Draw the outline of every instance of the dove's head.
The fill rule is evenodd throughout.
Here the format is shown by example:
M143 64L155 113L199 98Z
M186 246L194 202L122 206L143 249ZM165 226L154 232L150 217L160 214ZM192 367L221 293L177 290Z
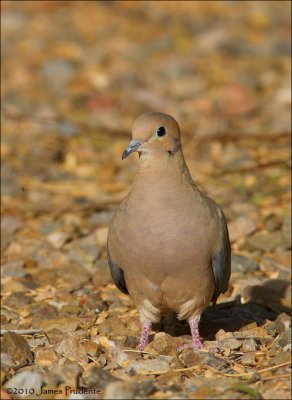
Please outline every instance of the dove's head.
M178 124L175 119L168 115L162 113L148 112L150 113L145 113L139 116L134 123L132 130L132 139L127 148L122 155L122 159L126 158L130 153L137 151L140 155L149 154L160 156L167 154L171 156L175 154L181 147L180 140L180 129Z

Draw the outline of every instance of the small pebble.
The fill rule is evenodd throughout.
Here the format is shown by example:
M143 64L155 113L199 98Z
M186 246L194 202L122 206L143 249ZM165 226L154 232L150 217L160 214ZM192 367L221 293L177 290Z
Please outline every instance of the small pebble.
M256 340L253 338L248 338L243 341L242 347L242 351L247 352L256 351L258 349L258 345Z
M252 353L247 353L243 355L241 359L241 363L244 365L254 365L255 363L255 355Z

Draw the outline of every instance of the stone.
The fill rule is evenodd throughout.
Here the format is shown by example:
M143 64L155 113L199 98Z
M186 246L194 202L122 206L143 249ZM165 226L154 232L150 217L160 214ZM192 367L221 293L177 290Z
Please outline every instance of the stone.
M41 348L36 351L35 358L35 364L39 366L40 367L50 368L51 367L57 363L59 358L53 348L45 347L47 348Z
M39 230L42 235L48 235L54 231L55 231L62 226L61 225L60 221L47 221L45 222L40 224L39 226Z
M55 249L59 249L69 240L70 236L68 233L60 231L55 231L47 235L47 239L52 245Z
M262 265L265 271L273 272L277 272L277 277L278 279L282 279L291 280L291 251L287 251L283 252L277 252L269 256L264 256L262 259Z
M73 337L69 336L67 336L62 340L55 345L55 351L65 357L72 361L75 361L79 363L87 363L88 361L88 357L85 349L81 342L77 339Z
M231 338L229 339L224 340L221 342L223 349L225 349L236 350L240 348L242 344L243 343L239 340L235 338Z
M95 342L86 339L82 341L82 345L86 354L90 355L91 357L95 357L97 355L99 347Z
M75 332L79 324L79 320L76 318L69 318L61 316L60 317L47 320L40 321L36 326L46 331L57 329L64 333Z
M3 383L7 381L11 376L11 372L12 372L11 368L15 367L15 364L10 355L6 353L1 352L1 360L0 367L1 365L0 374L0 383L2 388ZM0 394L0 398L2 399L2 397ZM2 390L1 393L2 395Z
M274 250L278 247L280 247L283 241L281 231L277 231L273 232L270 233L261 231L256 233L250 237L246 239L246 244L252 249L258 249L265 252L269 252Z
M291 354L290 352L282 351L280 352L278 352L269 362L269 366L277 365L291 361Z
M239 239L249 235L255 231L257 227L256 226L255 222L247 217L243 216L239 217L232 221L228 224L228 228L231 242L234 242Z
M204 344L205 349L212 353L221 353L219 352L223 351L222 343L221 342L217 340L214 340L210 341L206 340L205 339Z
M95 365L90 366L87 370L86 369L82 376L85 383L89 388L93 388L96 387L100 389L104 389L109 383L118 381L118 379L112 376L110 373Z
M106 285L112 282L110 271L108 264L107 259L100 259L95 262L93 271L92 280L94 286L94 290Z
M283 348L287 345L291 343L291 328L290 328L285 332L283 333L277 338L272 347L275 348Z
M64 120L64 121L58 123L57 128L58 126L58 133L66 137L75 136L79 134L79 126L74 123L73 122Z
M14 367L15 365L15 364L9 354L5 353L1 353L1 368L0 375L1 373L0 380L1 385L11 377L10 370L11 372L11 367ZM0 398L2 399L1 395Z
M45 81L47 84L49 89L57 94L62 92L66 87L69 81L73 78L75 73L75 69L74 65L70 62L63 59L55 59L51 59L43 64L41 72Z
M64 336L63 337L63 333L59 330L60 329L54 328L50 330L49 329L46 333L46 337L47 336L51 345L53 345L62 340Z
M216 340L223 340L228 338L232 338L233 337L232 332L226 332L222 329L221 329L216 333L215 338L216 336Z
M153 341L149 344L147 346L145 349L147 351L156 353L164 355L169 355L171 351L173 346L172 345L173 339L172 341L172 336L164 332L159 332L155 334Z
M106 353L105 353L107 360L107 364L113 366L117 365L123 368L124 368L128 365L130 358L114 341L109 340L105 337L101 338L99 342L101 346L105 348L106 349Z
M272 214L267 217L264 223L264 226L266 230L271 232L280 229L282 225L282 217L279 215Z
M23 225L22 221L20 221L17 217L10 215L3 215L1 218L1 233L13 234L14 233L22 227Z
M11 239L12 235L20 229L23 225L23 224L18 218L11 215L3 215L1 218L1 248L3 248Z
M110 222L113 216L114 212L112 211L99 211L101 212L92 213L88 219L88 223L93 226L104 225L108 225Z
M283 243L286 249L291 249L291 216L287 216L289 217L285 217L282 227L282 231Z
M62 376L62 379L65 384L75 388L78 384L79 377L81 376L84 370L83 368L78 362L65 358L61 357L56 368L56 366L53 367L52 372L57 375Z
M217 356L210 352L194 352L193 350L189 350L184 354L183 359L183 364L187 367L189 367L197 365L208 365L218 370L221 369L227 365L226 361L222 358Z
M26 364L33 361L33 355L26 341L22 336L12 332L5 332L1 344L3 352L9 354L13 361L17 365L22 364Z
M43 379L41 375L36 372L25 371L21 371L14 376L5 384L5 389L16 390L21 398L31 398L32 394L41 392L41 388L43 383ZM20 389L22 389L22 394Z
M242 202L237 202L235 201L230 204L230 211L237 216L245 216L251 219L252 220L257 221L259 218L259 212L256 206L250 203Z
M33 304L30 308L30 315L32 316L32 320L31 325L36 328L41 328L45 330L47 330L47 326L49 326L51 320L53 324L53 322L58 315L56 308L51 305L48 304L43 301L40 302L36 304ZM44 328L43 328L39 325L43 323L44 324ZM46 323L48 324L46 327Z
M283 348L283 351L286 351L291 353L292 345L292 343L290 343L286 344Z
M108 231L108 227L102 227L100 228L99 228L94 232L97 242L100 246L104 248L106 247Z
M279 314L276 319L277 321L281 321L285 325L285 329L288 330L291 326L291 319L290 315L289 315L284 312L280 314Z
M218 97L218 106L223 112L227 117L236 117L247 114L256 109L257 105L253 95L252 91L245 86L237 83L225 85L222 89L220 89L217 95Z
M278 320L271 322L266 325L265 328L266 332L270 335L275 337L276 336L281 333L285 331L285 327L284 323Z
M20 260L21 261L16 261L5 263L2 265L1 270L1 275L4 276L18 277L22 277L26 275L26 272L24 268L24 261Z
M133 399L135 394L135 387L132 383L128 382L112 382L107 385L105 389L104 395L103 399Z
M135 349L138 344L138 340L139 341L137 337L135 336L131 336L127 335L125 338L124 342L124 346L127 347L131 347L129 348Z
M242 344L241 350L245 352L253 352L257 350L259 346L258 345L257 340L253 338L247 338L249 339L245 339Z
M244 273L249 272L253 272L257 270L258 270L259 266L255 261L246 257L240 255L232 254L231 257L232 272L242 272Z
M202 359L202 355L198 352L192 351L187 351L187 352L183 354L182 359L183 357L183 363L186 367L190 367L201 364Z
M41 336L43 337L40 337L29 339L27 341L29 345L30 348L33 352L37 350L37 348L42 348L49 345L50 344L46 336Z
M65 314L76 315L80 313L81 309L78 305L70 304L64 304L60 309L61 313Z
M274 386L275 387L270 387L269 389L265 389L261 390L261 398L265 400L278 399L285 399L289 400L291 398L291 394L290 393L288 388L288 390L282 389L278 387Z
M255 355L252 353L247 353L243 355L241 359L241 363L244 365L254 365L255 363Z
M99 258L100 251L97 239L95 234L91 234L82 238L74 240L68 244L69 251L68 255L70 259L77 262L80 266L84 267L84 264L92 263Z
M1 366L6 365L4 366L11 367L15 365L15 364L11 357L8 353L1 352Z
M121 337L129 335L130 336L138 334L140 329L139 322L136 318L130 317L126 321L123 319L119 319L114 316L110 314L106 320L102 322L98 325L98 332L101 334L110 334L111 338L112 337L122 336Z
M265 278L260 284L250 285L245 286L243 281L240 288L242 295L242 302L251 302L264 305L269 308L278 312L286 311L290 307L291 303L291 285L288 281L276 279L266 280Z
M23 309L27 306L33 302L33 299L30 297L25 294L27 293L21 292L12 292L5 300L5 306L15 310Z
M134 371L138 374L149 373L153 372L154 374L158 372L159 371L165 372L171 370L170 366L169 361L162 359L148 359L150 360L145 360L129 362L127 370L130 371Z
M92 400L97 399L99 398L98 393L96 395L92 394L90 394L90 398L89 399L89 395L85 393L82 393L82 389L70 389L71 392L68 398L68 400ZM98 392L98 391L99 390L95 391Z
M147 379L142 382L139 378L139 382L123 381L125 382L118 381L109 383L105 389L103 398L106 399L147 399L150 394L154 392L156 388L155 388L153 379Z

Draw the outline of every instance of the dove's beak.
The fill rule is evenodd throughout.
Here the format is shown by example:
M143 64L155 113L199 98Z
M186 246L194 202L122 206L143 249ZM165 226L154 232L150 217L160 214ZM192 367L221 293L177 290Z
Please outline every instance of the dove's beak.
M137 151L141 145L146 141L143 140L132 140L129 144L125 151L124 151L122 155L122 159L124 159L128 156L133 152Z

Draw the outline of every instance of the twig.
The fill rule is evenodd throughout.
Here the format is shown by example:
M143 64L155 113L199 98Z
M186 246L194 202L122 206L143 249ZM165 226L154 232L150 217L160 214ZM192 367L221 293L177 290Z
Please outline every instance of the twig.
M130 316L140 315L138 313L138 311L134 310L136 312L131 313L131 315L128 314L124 315L118 315L118 317L119 319L126 318Z
M21 330L7 329L8 330L5 329L1 330L0 329L0 334L1 336L7 332L14 333L22 335L32 335L36 333L39 333L44 332L43 329L25 329Z
M269 162L263 163L258 163L258 165L253 166L249 166L235 169L231 169L219 170L219 172L213 173L212 176L217 177L223 175L241 173L253 171L259 169L267 168L280 165L284 165L289 166L290 159L277 159L279 160L274 160Z
M130 352L134 353L147 354L153 356L161 356L157 353L158 354L152 353L145 351L130 349L124 349L123 352Z
M9 120L16 121L16 122L23 121L34 121L41 125L46 126L52 126L56 125L65 121L71 122L74 124L76 123L71 119L64 118L60 115L49 117L32 114L25 114L18 110L13 110L12 112L9 108L5 107L2 111L3 117ZM113 135L127 138L129 133L125 128L113 129L105 126L104 129L108 135ZM78 122L78 127L87 131L89 131L91 127L85 123Z
M265 377L261 378L261 381L265 381L270 380L279 379L290 378L291 376L291 374L283 374L281 375L277 375Z
M27 366L33 365L35 363L33 362L26 362L21 364L10 366L9 367L10 369L17 370L23 368Z
M100 367L100 365L88 352L87 354L88 358L93 362Z
M291 359L290 361L280 364L266 368L262 369L256 372L260 373L275 369L279 368L283 366L286 366L291 364Z
M195 369L201 367L201 365L200 365L191 366L191 367L176 369L172 369L168 371L152 371L144 372L140 371L138 372L144 375L158 375L163 374L169 372L181 372L190 371Z
M157 357L163 359L169 359L171 356L161 354L157 353L152 353L144 351L137 350L131 349L124 349L123 352L125 352L138 353L142 355L142 354L146 354L151 356L152 357Z
M291 360L287 362L270 367L245 373L237 374L223 374L218 371L214 368L207 365L206 364L205 367L209 368L213 371L222 376L232 377L236 377L247 376L252 375L256 373L260 373L279 368L291 364ZM163 374L167 372L181 372L190 371L199 367L201 367L205 365L195 365L190 367L177 369L173 369L168 371L157 371L141 372L143 371L139 372L144 375L158 375Z
M287 362L273 366L259 370L257 370L249 372L238 374L222 374L222 375L231 377L235 377L246 376L251 375L255 373L262 373L267 371L276 369L281 367L286 366L291 364L291 361L289 361Z

